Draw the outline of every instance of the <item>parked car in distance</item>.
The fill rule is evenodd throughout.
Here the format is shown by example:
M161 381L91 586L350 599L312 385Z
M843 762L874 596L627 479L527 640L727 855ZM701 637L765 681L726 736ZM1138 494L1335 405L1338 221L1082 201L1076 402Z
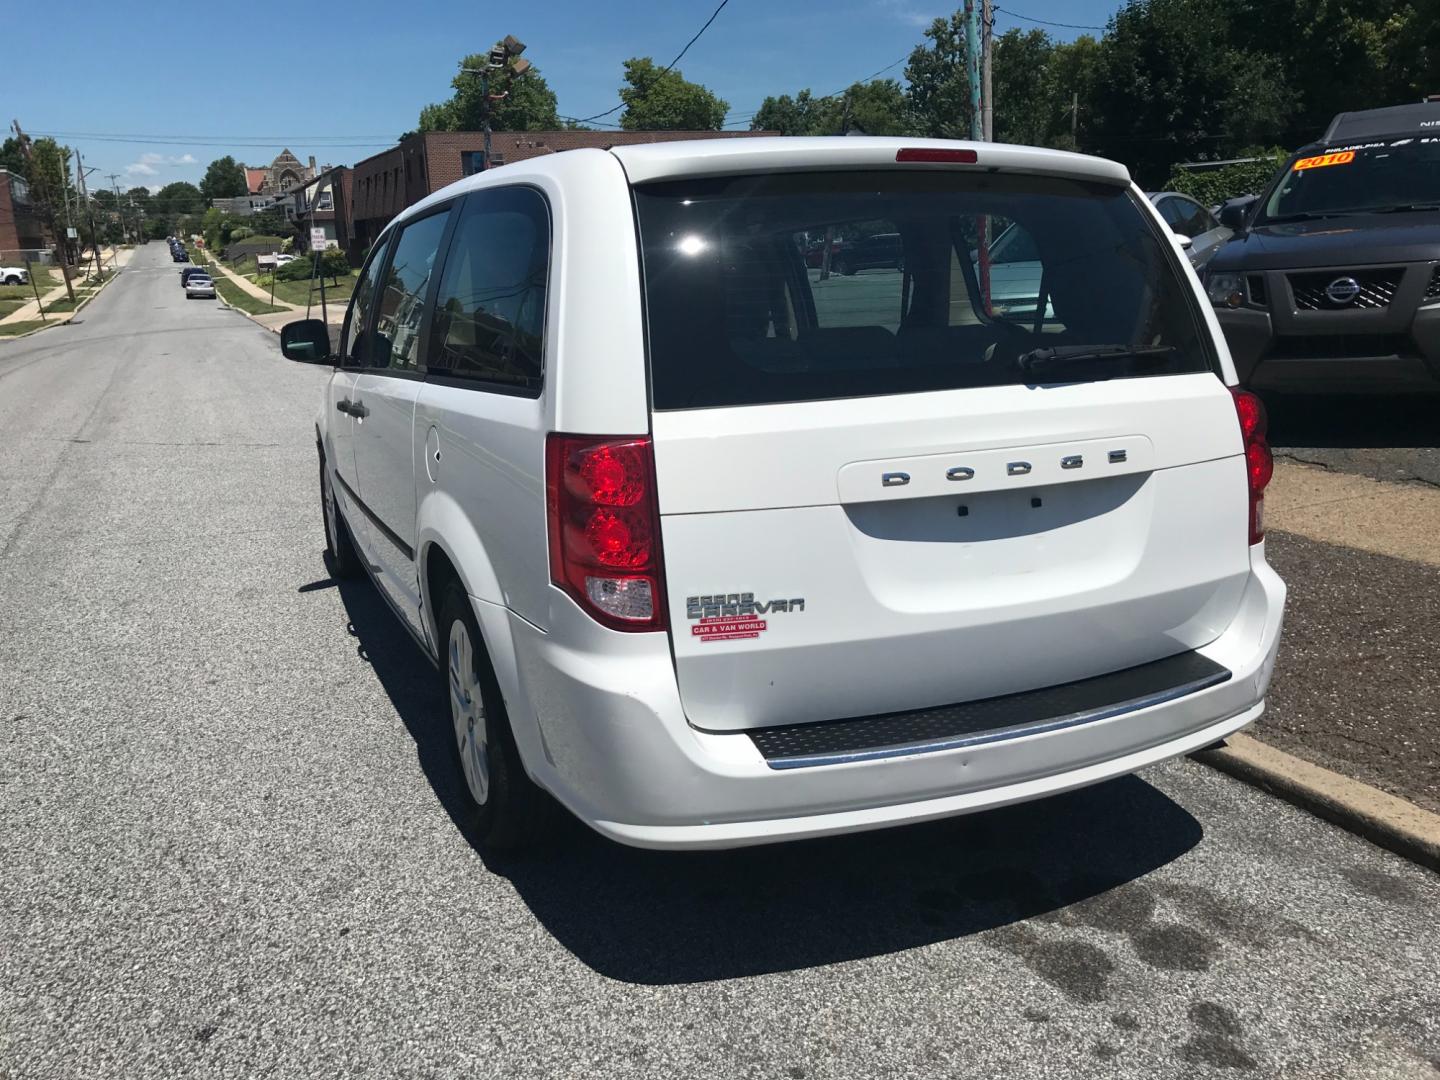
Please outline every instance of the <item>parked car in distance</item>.
M851 241L842 242L831 258L831 269L845 277L867 269L880 268L903 269L903 250L899 233L882 233L862 237Z
M1322 393L1440 393L1440 143L1433 134L1440 125L1440 101L1337 114L1322 139L1295 152L1251 209L1225 207L1238 235L1218 251L1207 267L1206 286L1243 384L1273 392Z
M186 286L192 277L198 276L211 277L208 267L193 265L186 265L180 272L180 278L182 286Z
M1233 233L1232 229L1221 224L1211 212L1191 197L1177 192L1159 192L1146 195L1157 207L1166 222L1176 234L1188 239L1187 255L1192 265L1201 271L1222 244L1229 240Z
M213 279L206 274L197 274L190 277L185 283L186 300L193 298L206 298L215 299L216 291Z
M313 423L328 569L336 578L365 574L439 671L470 837L487 849L533 842L557 802L606 837L658 849L731 847L929 820L1067 791L1210 745L1258 718L1275 659L1286 589L1265 559L1261 507L1271 468L1262 404L1241 390L1182 252L1123 166L1099 158L1005 145L856 137L680 142L540 156L462 179L401 212L374 242L335 345L320 319L290 323L279 336L284 356L333 368ZM1042 273L1045 318L988 310L969 254L977 220L991 214L1024 230ZM805 266L806 237L828 229L877 236L904 271L822 289Z
M29 275L28 268L23 266L0 266L0 284L13 286L18 285L24 285L29 283Z
M188 253L183 249L177 249L172 252L172 260L176 262L184 263L189 261Z
M297 257L292 254L282 253L274 256L275 265L280 266L296 261Z

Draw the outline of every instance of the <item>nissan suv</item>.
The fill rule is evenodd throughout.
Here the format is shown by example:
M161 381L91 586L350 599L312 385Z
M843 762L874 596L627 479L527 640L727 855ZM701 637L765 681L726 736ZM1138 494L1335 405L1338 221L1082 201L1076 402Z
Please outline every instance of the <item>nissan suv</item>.
M1262 390L1312 392L1440 392L1440 103L1431 102L1338 114L1321 140L1295 153L1251 210L1224 208L1238 234L1215 254L1206 270L1206 288L1229 343L1241 383Z
M1261 505L1271 469L1263 408L1237 382L1215 320L1177 238L1118 163L1013 146L869 138L757 139L573 150L477 173L407 208L377 240L357 283L336 347L318 319L288 324L280 337L287 358L334 367L314 427L328 562L334 576L367 575L438 670L476 843L502 849L534 840L557 803L606 836L627 844L667 848L727 847L881 827L976 811L1093 784L1214 743L1258 718L1275 659L1285 588L1265 561ZM1041 269L1035 297L996 307L977 243L1021 229ZM893 235L898 257L855 278L826 278L806 261L807 236Z

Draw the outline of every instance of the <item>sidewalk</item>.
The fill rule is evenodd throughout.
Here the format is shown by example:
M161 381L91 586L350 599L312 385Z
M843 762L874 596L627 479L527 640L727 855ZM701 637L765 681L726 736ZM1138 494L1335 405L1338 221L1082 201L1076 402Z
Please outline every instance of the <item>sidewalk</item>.
M289 303L278 298L272 300L269 291L231 270L210 252L206 252L206 258L210 260L206 265L219 273L244 292L269 306L281 308L281 311L262 314L252 314L237 308L250 319L277 333L282 326L296 319L305 317L306 306ZM327 307L328 325L339 326L343 321L349 297L342 301L329 303ZM318 297L310 309L312 318L321 318L321 306Z
M69 294L63 282L41 295L39 303L32 299L0 320L1 325L41 320L40 308L67 298ZM73 268L72 286L77 289L77 310L62 312L46 312L44 322L51 325L58 325L70 321L77 313L80 305L98 292L98 287L84 297L78 294L86 275L93 267L93 263L84 263ZM129 262L133 254L133 248L114 251L113 259L106 261L103 249L101 255L105 270L111 272L124 268Z
M1267 557L1289 585L1285 627L1266 713L1249 732L1260 741L1405 799L1433 813L1440 812L1440 642L1440 490L1417 483L1391 483L1281 460L1266 496Z

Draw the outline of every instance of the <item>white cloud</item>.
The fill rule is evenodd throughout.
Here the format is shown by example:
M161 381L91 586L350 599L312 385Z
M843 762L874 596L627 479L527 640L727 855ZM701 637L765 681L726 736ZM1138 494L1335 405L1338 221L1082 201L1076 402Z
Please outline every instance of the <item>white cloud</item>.
M165 155L153 152L147 152L140 155L139 160L126 167L127 173L131 175L156 175L158 171L157 167L176 167L200 164L198 159L188 152L181 155Z
M916 27L928 27L936 16L932 13L927 13L917 10L906 0L879 0L878 6L906 25Z

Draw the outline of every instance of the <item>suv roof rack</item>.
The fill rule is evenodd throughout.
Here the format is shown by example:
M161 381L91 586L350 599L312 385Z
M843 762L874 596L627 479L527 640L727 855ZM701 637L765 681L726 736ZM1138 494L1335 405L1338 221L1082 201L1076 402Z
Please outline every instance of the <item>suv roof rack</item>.
M1350 112L1343 112L1336 115L1319 142L1326 144L1413 134L1431 130L1440 135L1440 102L1428 101L1417 103Z

